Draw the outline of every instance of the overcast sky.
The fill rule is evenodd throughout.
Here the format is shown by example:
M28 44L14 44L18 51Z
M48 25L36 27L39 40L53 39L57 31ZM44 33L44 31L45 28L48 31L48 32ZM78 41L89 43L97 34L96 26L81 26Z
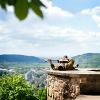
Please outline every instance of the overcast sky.
M47 0L40 0L43 1L45 5L46 3L47 9L43 9L44 14L44 18L43 20L38 17L33 13L31 11L26 20L20 22L15 16L13 12L12 8L8 8L8 12L3 11L0 7L0 54L22 54L29 55L46 57L57 56L61 56L65 55L74 56L79 54L88 53L100 53L100 0Z

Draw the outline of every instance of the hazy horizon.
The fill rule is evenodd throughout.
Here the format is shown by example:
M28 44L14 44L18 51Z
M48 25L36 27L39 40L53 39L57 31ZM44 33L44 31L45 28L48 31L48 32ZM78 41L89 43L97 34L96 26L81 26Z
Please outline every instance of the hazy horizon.
M8 54L0 54L0 55L23 55L23 56L35 56L35 57L41 57L41 58L49 58L49 57L52 57L53 58L53 57L55 58L58 57L59 58L59 57L62 57L65 56L65 55L61 55L61 56L53 56L53 55L52 56L38 56L38 55L28 55L28 54L12 54L12 53L8 53ZM89 51L88 53L78 54L78 55L73 55L74 56L68 55L69 57L79 56L79 55L88 54L90 53L90 54L100 54L100 53L95 52L95 53L90 53ZM67 55L67 54L66 55Z

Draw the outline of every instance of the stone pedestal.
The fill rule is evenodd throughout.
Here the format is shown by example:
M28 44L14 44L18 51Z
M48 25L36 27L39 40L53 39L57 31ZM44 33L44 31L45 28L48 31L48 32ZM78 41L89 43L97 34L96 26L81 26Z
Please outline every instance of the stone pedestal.
M74 77L74 78L71 76L70 75L66 76L65 74L60 74L62 75L50 73L48 75L48 89L47 93L48 97L48 100L75 100L75 99L80 93L80 86L79 88L80 83L78 79L78 77Z
M50 70L52 71L48 71L48 76L47 81L48 85L47 92L47 100L75 100L78 95L80 95L80 83L82 83L87 82L86 76L87 77L92 77L96 76L94 77L100 76L100 75L99 71L98 73L95 73L91 71L84 71L86 72L82 71L58 71Z
M86 79L87 80L82 82L84 83L80 83L80 88L81 92L80 90L81 94L88 95L100 95L100 75L98 76L94 75L94 76L89 75L91 76L87 76Z

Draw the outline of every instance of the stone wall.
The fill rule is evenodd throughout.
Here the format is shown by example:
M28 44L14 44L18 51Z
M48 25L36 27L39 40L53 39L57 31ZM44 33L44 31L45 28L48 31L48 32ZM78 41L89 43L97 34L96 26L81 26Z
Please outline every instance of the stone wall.
M48 70L48 75L47 82L48 86L47 91L47 99L50 100L75 100L78 95L80 95L80 93L89 93L89 91L92 95L93 92L98 93L99 93L100 96L100 72L88 71L58 71L50 70L49 72Z
M69 77L59 76L61 75L57 76L53 75L48 75L48 89L47 93L48 97L48 100L73 100L79 95L80 91L78 78L72 78L68 76Z
M100 95L100 76L88 76L84 78L81 78L81 80L84 79L86 80L82 82L80 84L80 92L81 94L90 95Z

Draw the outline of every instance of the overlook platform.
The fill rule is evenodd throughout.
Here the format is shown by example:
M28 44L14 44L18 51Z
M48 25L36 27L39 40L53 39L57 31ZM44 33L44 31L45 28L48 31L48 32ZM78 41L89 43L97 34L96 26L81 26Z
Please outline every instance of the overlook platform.
M75 99L81 94L90 95L94 95L99 94L100 96L100 71L98 70L94 71L82 70L66 71L59 71L49 70L48 73L48 77L47 79L48 83L48 87L47 92L48 100L76 100L74 99L78 100L79 99Z

